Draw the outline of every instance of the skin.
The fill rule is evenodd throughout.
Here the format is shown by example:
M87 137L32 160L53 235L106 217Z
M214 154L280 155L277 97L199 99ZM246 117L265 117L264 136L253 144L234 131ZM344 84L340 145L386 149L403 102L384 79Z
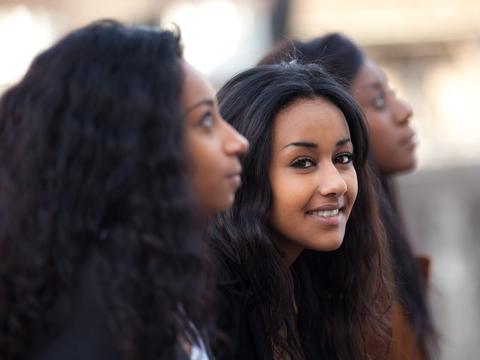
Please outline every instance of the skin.
M413 170L416 165L415 151L417 140L414 132L410 125L410 120L413 113L412 108L404 101L397 98L389 85L385 74L376 63L367 58L352 81L351 89L353 95L360 105L365 114L369 129L369 139L372 155L380 171L386 175Z
M199 205L204 214L211 215L226 209L233 204L235 192L241 184L240 176L241 172L241 165L238 157L247 151L249 142L224 120L219 113L214 91L204 77L188 63L181 61L184 73L184 84L181 99L182 106L185 110L186 118L185 140L187 152L190 157L193 170L193 187L198 199Z
M285 254L288 261L291 265L304 249L320 251L330 251L339 248L343 241L346 224L356 198L358 189L357 176L352 162L353 148L347 123L343 114L335 105L323 98L300 99L278 113L274 121L272 132L272 156L269 173L273 196L271 216L271 224L277 235L278 244ZM329 210L340 209L335 216L324 217L311 212L320 209Z

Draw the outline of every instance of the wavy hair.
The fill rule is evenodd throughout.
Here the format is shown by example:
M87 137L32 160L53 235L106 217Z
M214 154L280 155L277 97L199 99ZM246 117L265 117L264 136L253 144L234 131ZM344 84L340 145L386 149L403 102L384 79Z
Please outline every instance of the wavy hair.
M71 292L79 283L83 267L93 255L100 257L99 264L94 270L94 277L100 279L102 301L106 306L115 341L125 359L174 359L177 345L177 334L190 326L179 320L183 312L195 325L204 324L203 305L198 299L203 298L205 282L201 278L203 259L189 177L190 173L183 144L184 117L180 102L183 79L181 64L182 51L177 33L123 25L117 22L104 20L75 31L35 58L24 78L3 95L0 105L0 320L0 358L5 359L29 359L38 333L48 325L52 311L63 294Z
M292 359L316 358L337 359L369 359L368 344L373 340L384 346L388 330L385 316L388 306L388 261L384 254L383 232L374 195L374 180L371 176L367 161L368 141L362 114L350 95L317 65L288 64L259 66L240 73L229 81L218 92L220 110L225 119L249 140L250 148L242 160L242 185L237 193L233 207L217 217L211 229L210 242L221 265L241 278L252 300L260 308L268 337L273 349L290 355ZM327 252L304 250L290 269L273 237L269 219L272 203L272 192L268 171L271 159L272 130L276 114L298 99L313 99L319 97L329 100L342 111L346 118L355 152L353 163L358 177L358 196L347 224L343 244L338 250Z
M438 351L438 335L431 316L426 294L424 290L426 286L408 239L400 212L397 207L394 185L388 180L392 177L379 171L374 159L370 157L372 168L380 181L379 193L380 213L386 231L394 276L399 299L412 326L415 333L417 343L427 359L434 358ZM305 42L294 40L283 41L268 53L260 60L258 64L273 64L294 59L299 62L307 64L312 63L320 64L324 69L349 91L353 80L365 61L365 53L354 43L350 39L339 33L330 33Z

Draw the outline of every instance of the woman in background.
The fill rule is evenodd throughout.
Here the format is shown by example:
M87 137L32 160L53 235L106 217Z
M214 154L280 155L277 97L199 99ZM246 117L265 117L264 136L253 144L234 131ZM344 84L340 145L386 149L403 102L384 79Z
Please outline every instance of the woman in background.
M238 158L246 149L249 143L219 116L213 90L200 74L182 59L178 35L172 32L125 26L112 21L101 21L73 32L36 58L23 79L4 94L0 103L0 301L0 359L209 359L202 331L209 327L206 280L204 274L205 248L200 238L205 218L230 206L239 183L240 167Z
M396 174L413 170L416 165L415 151L416 145L415 133L410 126L412 110L408 104L396 97L388 82L386 75L377 64L349 39L337 33L332 33L306 42L296 41L286 41L269 52L258 64L268 64L289 61L294 58L303 63L318 63L351 93L362 109L368 124L372 166L381 180L380 203L380 212L387 234L396 286L396 297L397 305L392 312L393 343L391 359L429 359L435 356L437 339L426 298L426 283L428 276L428 259L424 257L416 259L409 244L397 206L391 178Z
M385 315L388 308L388 261L384 256L382 232L371 178L367 164L368 139L361 113L349 94L316 65L292 64L262 66L242 72L226 83L218 93L221 112L225 119L250 141L250 149L242 158L242 183L231 209L217 216L210 230L210 241L220 268L219 290L224 302L219 319L220 328L231 338L230 350L224 355L224 359L383 359L388 341ZM375 352L369 345L376 343Z

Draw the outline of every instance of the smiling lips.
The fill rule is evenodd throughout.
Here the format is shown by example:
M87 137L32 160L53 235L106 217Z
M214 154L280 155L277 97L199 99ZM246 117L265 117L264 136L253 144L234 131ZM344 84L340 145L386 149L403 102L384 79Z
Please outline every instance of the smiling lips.
M339 204L340 205L334 204L336 205L326 205L310 210L306 210L306 216L326 225L339 225L340 223L342 212L344 206Z
M307 215L310 215L324 217L332 217L338 215L339 211L339 209L334 209L336 210L331 210L313 211L307 211Z

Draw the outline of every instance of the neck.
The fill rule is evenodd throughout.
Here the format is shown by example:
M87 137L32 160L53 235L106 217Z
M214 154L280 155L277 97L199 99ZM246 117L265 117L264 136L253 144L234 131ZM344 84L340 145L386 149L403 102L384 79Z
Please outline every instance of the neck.
M300 256L304 249L302 246L293 243L288 239L287 239L281 234L275 232L274 239L279 247L283 253L284 257L287 262L288 266L291 266L297 259Z

